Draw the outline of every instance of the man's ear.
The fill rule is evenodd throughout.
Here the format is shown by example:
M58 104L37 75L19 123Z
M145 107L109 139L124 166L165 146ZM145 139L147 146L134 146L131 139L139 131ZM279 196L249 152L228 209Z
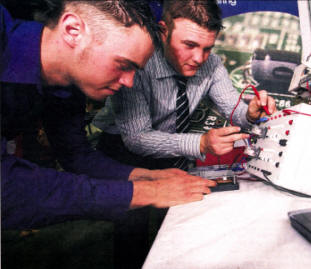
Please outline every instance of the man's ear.
M166 21L161 20L157 23L159 23L161 30L162 28L161 36L162 42L165 43L168 37L168 27L166 23L164 22Z
M81 17L74 13L70 13L68 12L63 15L60 21L63 40L64 40L66 44L72 48L76 47L81 40L85 32L85 25Z

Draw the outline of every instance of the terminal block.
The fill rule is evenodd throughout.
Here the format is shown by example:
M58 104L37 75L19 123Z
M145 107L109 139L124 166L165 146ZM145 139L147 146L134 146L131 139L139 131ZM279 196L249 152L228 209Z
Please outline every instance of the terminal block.
M245 154L252 158L259 158L260 152L260 148L257 148L253 146L249 146L248 148L247 146L244 152L244 154Z
M249 155L248 161L246 169L249 173L263 179L269 179L275 184L289 189L302 192L311 195L311 168L310 164L311 156L311 106L306 104L300 104L283 111L279 111L268 117L267 121L258 125L253 128L252 133L258 134L253 141L252 145L245 149L245 154Z
M243 128L241 129L241 133L244 133L249 134L253 136L260 137L258 138L263 138L265 137L267 132L267 128L266 127L262 127L255 125L254 126L254 127L250 129Z

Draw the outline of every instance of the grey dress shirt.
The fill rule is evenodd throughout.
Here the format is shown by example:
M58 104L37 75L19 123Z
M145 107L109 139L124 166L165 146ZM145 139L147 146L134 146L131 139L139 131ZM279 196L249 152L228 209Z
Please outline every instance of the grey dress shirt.
M112 105L116 124L124 142L130 151L143 156L150 156L156 158L164 158L182 156L186 157L190 159L197 158L204 159L204 157L200 152L200 141L202 134L194 133L175 133L177 84L173 76L177 74L172 67L168 64L163 55L162 50L158 49L150 59L143 70L138 70L135 76L133 88L124 88L112 97ZM238 100L239 96L236 89L233 87L227 72L218 55L211 54L208 59L197 72L195 76L191 77L188 81L187 86L187 94L190 106L190 115L194 112L203 98L208 95L217 106L218 110L228 119L232 111ZM233 120L234 124L241 126L248 126L249 123L246 118L247 106L242 100L234 113Z

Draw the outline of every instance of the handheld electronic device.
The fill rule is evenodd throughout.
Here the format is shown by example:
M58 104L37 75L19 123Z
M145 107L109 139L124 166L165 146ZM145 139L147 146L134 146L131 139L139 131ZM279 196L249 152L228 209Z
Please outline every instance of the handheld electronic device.
M249 160L246 168L247 172L281 187L306 194L311 196L311 179L310 175L311 143L310 135L311 131L311 106L303 103L277 112L268 117L267 121L254 126L252 130L253 137L251 145L245 149L245 154L249 156Z

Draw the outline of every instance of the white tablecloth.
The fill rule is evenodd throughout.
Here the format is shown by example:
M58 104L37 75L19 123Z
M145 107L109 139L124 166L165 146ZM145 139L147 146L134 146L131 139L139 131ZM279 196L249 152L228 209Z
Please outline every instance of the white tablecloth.
M311 244L292 228L287 214L289 211L307 208L311 208L311 199L297 197L274 189L259 182L250 182L242 181L240 185L240 190L234 191L216 192L206 196L203 201L183 205L170 208L142 269L177 269L181 268L194 269L204 268L209 269L244 269L253 269L258 268L263 269L311 269Z

